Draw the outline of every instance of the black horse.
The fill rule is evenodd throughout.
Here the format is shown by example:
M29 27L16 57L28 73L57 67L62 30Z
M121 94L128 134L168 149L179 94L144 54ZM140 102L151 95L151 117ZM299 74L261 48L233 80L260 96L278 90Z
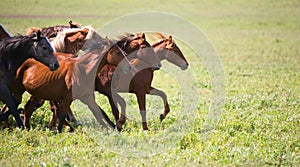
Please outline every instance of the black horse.
M57 69L59 66L57 59L53 53L53 49L51 46L47 37L41 36L41 32L39 31L36 33L28 36L24 36L20 35L16 37L12 37L6 38L0 40L0 99L9 107L9 111L0 115L0 121L6 120L11 113L13 115L19 127L24 127L23 122L17 110L17 106L18 104L15 97L11 93L10 89L15 78L16 72L23 62L29 58L33 58L38 61L49 67L49 69L53 71Z

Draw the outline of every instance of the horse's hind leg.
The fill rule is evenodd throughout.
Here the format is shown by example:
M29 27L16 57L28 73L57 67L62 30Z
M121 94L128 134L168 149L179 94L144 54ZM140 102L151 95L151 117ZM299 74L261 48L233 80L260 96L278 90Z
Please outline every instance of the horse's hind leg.
M9 109L7 105L4 105L0 112L2 114L9 111ZM5 120L3 124L3 128L9 128L9 124L8 120L9 119ZM8 112L7 114L9 114Z
M150 90L148 94L152 95L156 95L160 97L161 97L164 103L164 113L160 115L160 120L162 121L167 115L170 111L169 105L167 99L167 95L162 91L153 87L150 87Z
M9 111L2 114L0 114L0 121L3 121L7 119L10 114L11 113L14 117L17 123L18 127L24 127L22 118L21 118L17 109L17 104L14 97L10 92L7 86L0 83L0 96L3 102L8 105Z
M53 115L52 119L49 124L50 125L53 127L55 126L57 118L57 115L56 114L58 109L57 105L58 105L56 102L52 101L50 101L50 106L52 113L53 111ZM67 111L67 119L72 122L75 123L76 127L77 126L81 125L81 123L77 121L77 120L72 111L70 108L71 107L68 107L66 113Z
M49 128L51 129L55 127L57 119L57 115L58 109L59 108L58 103L54 102L55 101L50 101L50 108L52 112L53 113L52 118L48 125L48 129Z
M71 102L72 104L72 100L71 98L67 98L61 103L56 103L58 102L53 103L59 108L56 111L57 116L59 120L58 130L61 134L62 130L64 124L70 127L70 132L74 131L74 129L66 120L67 114L66 110L67 112L70 108Z

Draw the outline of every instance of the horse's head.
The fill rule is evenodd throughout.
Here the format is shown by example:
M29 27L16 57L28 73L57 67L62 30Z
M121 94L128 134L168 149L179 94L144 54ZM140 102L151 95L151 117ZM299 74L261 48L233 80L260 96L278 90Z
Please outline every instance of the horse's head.
M150 44L146 41L146 38L144 33L139 33L137 34L128 36L125 40L123 39L119 41L119 44L122 49L128 54L128 58L131 59L137 58L141 60L147 64L151 67L156 70L160 69L161 65L160 61L157 55L154 51Z
M54 52L47 37L42 36L40 31L39 31L33 35L31 35L32 41L33 39L33 52L32 56L33 58L49 67L50 70L53 71L59 68L59 64L53 52Z
M156 37L159 38L159 41L153 45L152 45L154 48L160 59L161 60L165 59L170 62L181 68L183 70L187 69L189 65L186 59L181 51L175 42L171 35L167 38L160 33L155 33Z

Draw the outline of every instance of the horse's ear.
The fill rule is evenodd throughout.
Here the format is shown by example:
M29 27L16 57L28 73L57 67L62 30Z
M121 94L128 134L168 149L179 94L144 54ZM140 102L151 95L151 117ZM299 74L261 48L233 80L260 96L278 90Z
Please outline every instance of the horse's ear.
M111 42L107 36L106 37L106 41L107 45L111 45Z
M37 40L38 42L41 38L41 31L39 29L36 33Z
M71 29L73 25L72 23L72 20L71 20L68 22L70 27Z
M70 29L71 28L80 28L81 27L79 23L75 22L74 23L71 19L69 22Z
M170 43L171 41L172 43L172 38L173 40L172 35L170 35L168 39Z
M145 41L146 40L145 33L142 33L142 37Z

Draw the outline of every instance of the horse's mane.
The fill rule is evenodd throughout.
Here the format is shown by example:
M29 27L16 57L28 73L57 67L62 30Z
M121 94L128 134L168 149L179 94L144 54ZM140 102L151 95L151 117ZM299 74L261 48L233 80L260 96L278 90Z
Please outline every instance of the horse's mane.
M128 43L135 39L136 35L130 33L126 33L123 35L119 35L117 38L117 42L118 46L122 49L125 49ZM137 37L139 37L138 35Z
M155 32L150 38L155 41L155 40L159 40L153 44L152 43L152 47L154 47L162 43L163 42L168 41L169 39L161 33L159 32ZM169 45L171 46L175 44L174 40L172 39L171 45L170 43Z
M55 51L62 52L64 51L66 46L65 45L65 38L67 34L76 32L80 31L84 29L88 29L89 30L87 35L85 39L86 41L91 39L92 38L94 33L95 33L95 31L93 27L89 25L90 26L86 26L82 28L78 28L66 29L58 33L56 37L51 41L51 44Z
M3 69L3 68L10 71L14 71L13 69L18 66L16 63L21 61L27 56L25 52L33 46L32 38L34 37L34 33L33 36L28 36L16 35L18 36L2 39L0 42L0 63L1 67L0 68ZM21 55L26 56L22 58L17 57Z
M29 48L30 47L32 46L32 42L30 42L35 35L33 34L29 36L25 36L18 34L18 35L13 37L7 38L1 40L0 48L1 52L1 57L3 53L5 53L9 51L11 51L25 47L26 47L27 44Z

